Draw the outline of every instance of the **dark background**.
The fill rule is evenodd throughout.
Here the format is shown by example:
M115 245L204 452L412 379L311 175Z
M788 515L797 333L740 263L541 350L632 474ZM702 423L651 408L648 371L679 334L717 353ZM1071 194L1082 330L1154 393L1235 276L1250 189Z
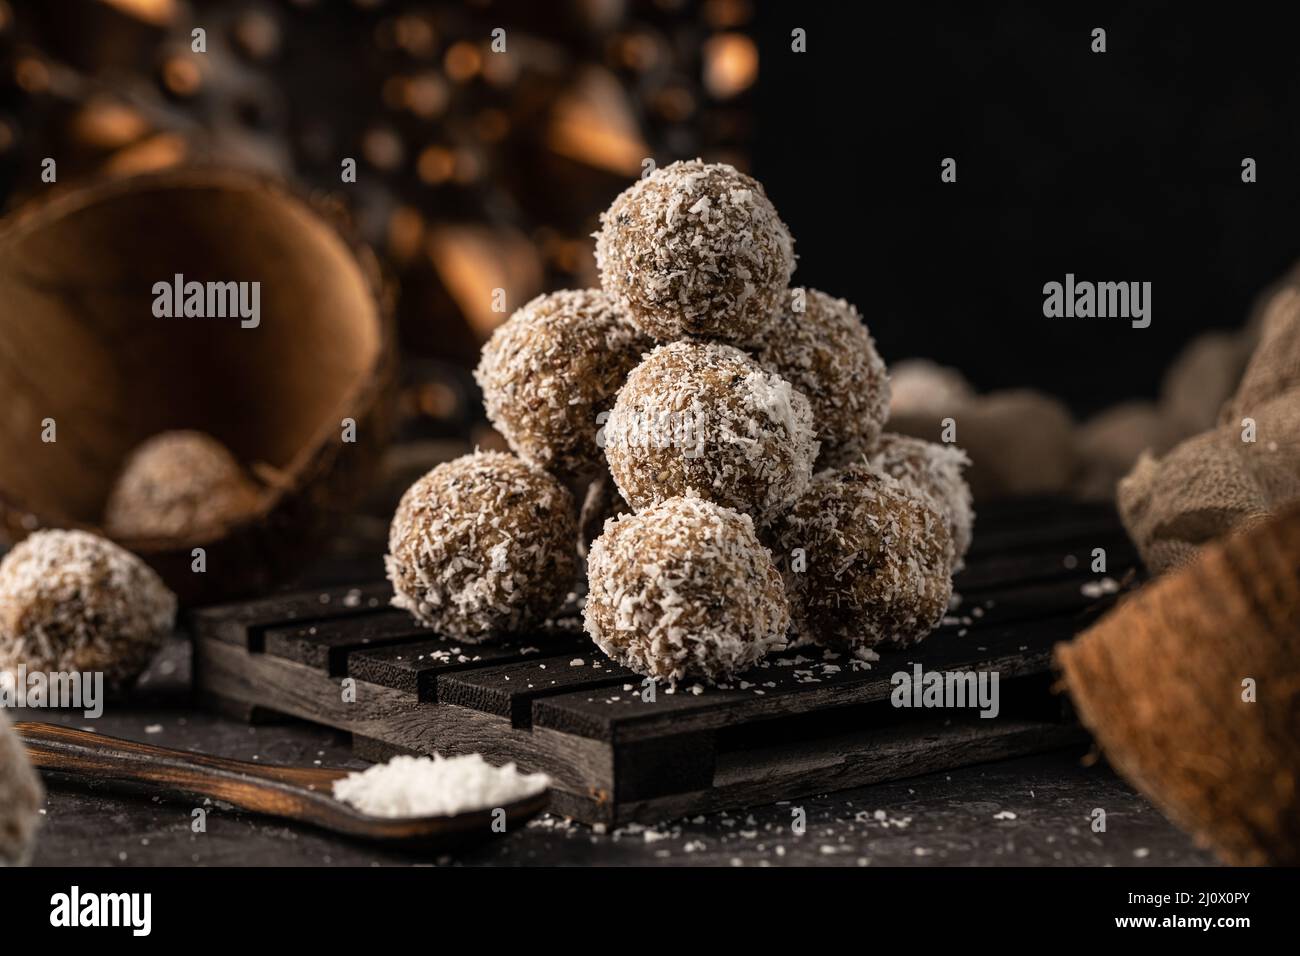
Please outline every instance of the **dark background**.
M1031 384L1052 390L1083 414L1129 396L1155 396L1163 369L1196 331L1243 324L1257 295L1300 257L1300 94L1295 41L1289 18L1237 5L1201 11L1187 4L1091 5L1086 15L1026 6L947 2L886 9L877 4L759 4L760 61L755 169L795 236L799 262L795 280L856 301L888 360L922 354L962 368L980 389ZM1068 273L1094 281L1152 281L1152 326L1134 330L1125 319L1044 319L1041 286ZM808 53L790 53L790 29L808 30ZM1241 183L1241 160L1248 155L1258 161L1257 183ZM940 183L940 160L957 159L958 182ZM1092 28L1107 29L1107 53L1090 53Z
M626 115L659 163L696 155L748 165L762 181L797 239L797 282L849 298L859 306L888 361L921 354L961 368L979 389L1035 385L1059 394L1082 416L1131 397L1154 397L1170 360L1201 330L1240 327L1258 295L1300 259L1300 79L1292 17L1266 6L1094 3L1077 13L1059 4L932 2L890 6L829 0L426 0L340 1L197 0L167 29L146 28L95 0L0 0L0 123L8 123L9 150L0 141L0 199L45 191L35 180L41 156L60 156L60 182L97 172L108 157L77 146L73 136L83 103L106 89L139 106L149 128L186 138L188 160L269 160L270 172L310 188L333 188L400 279L404 346L471 366L486 328L465 325L466 306L445 288L445 266L417 243L402 251L388 242L390 217L402 205L417 211L420 228L462 220L491 229L493 263L524 259L514 303L547 289L593 284L589 239L599 212L640 170L577 163L546 148L546 117L573 79L595 64L627 95ZM414 117L384 101L390 77L439 70L453 42L481 43L498 22L546 46L554 67L532 63L514 84L451 83L451 105L435 117ZM1134 330L1124 319L1046 319L1041 288L1069 272L1081 280L1153 282L1151 327ZM727 31L752 37L760 54L756 84L729 100L710 98L700 81L706 41ZM428 146L475 150L482 171L470 182L421 182L417 159ZM427 52L396 49L377 40L386 23L411 13L429 16L436 38ZM261 58L241 55L231 39L243 16L261 14L278 24L278 48ZM377 127L396 133L405 153L390 169L366 161L365 134ZM19 92L10 75L19 57L51 60L49 89ZM209 69L197 90L180 96L159 79L173 59ZM489 109L510 117L510 136L500 145L475 140L472 122ZM362 156L361 186L338 189L338 156ZM214 53L197 59L187 51L190 22L207 24ZM651 39L655 65L630 66L625 39ZM789 32L798 25L808 32L808 52L791 53ZM940 182L940 161L957 159L958 182ZM1091 53L1091 29L1107 29L1107 53ZM1258 182L1241 183L1244 156L1258 161ZM665 92L690 105L664 113Z

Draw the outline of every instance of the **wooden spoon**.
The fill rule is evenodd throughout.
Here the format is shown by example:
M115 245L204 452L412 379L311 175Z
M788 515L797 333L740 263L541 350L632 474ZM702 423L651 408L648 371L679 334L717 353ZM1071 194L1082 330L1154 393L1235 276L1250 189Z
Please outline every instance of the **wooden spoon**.
M155 790L199 795L226 802L253 812L303 822L350 836L381 841L418 842L422 848L435 849L462 846L494 834L492 809L442 816L387 818L365 814L332 796L332 783L352 772L347 769L267 765L169 749L46 723L20 722L14 725L33 764L41 769L94 781L108 780L140 784ZM546 809L550 792L545 792L505 805L506 831L510 832Z

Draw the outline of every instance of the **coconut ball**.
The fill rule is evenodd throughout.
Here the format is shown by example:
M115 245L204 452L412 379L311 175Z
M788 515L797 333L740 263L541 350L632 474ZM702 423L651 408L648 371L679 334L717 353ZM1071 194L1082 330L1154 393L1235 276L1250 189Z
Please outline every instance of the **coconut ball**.
M750 340L773 320L795 266L792 237L759 183L727 164L708 164L697 160L672 163L640 180L617 197L601 218L595 253L603 287L625 307L633 324L662 342L693 335L733 342Z
M157 434L131 452L109 495L104 518L105 529L116 538L160 537L195 537L209 534L256 511L263 493L248 477L231 452L216 439L199 431L179 430Z
M946 521L953 548L953 570L960 568L972 541L974 514L970 488L962 476L962 469L971 465L965 451L951 444L932 442L904 435L887 433L882 435L871 453L867 455L865 463L873 470L899 480L904 485L929 497Z
M718 343L681 341L657 347L629 376L604 427L604 443L610 471L623 498L636 510L690 492L759 518L797 496L809 482L817 450L809 401L782 377L764 369L739 349Z
M608 656L638 674L674 682L688 675L721 681L754 665L770 651L783 647L790 618L785 590L769 551L759 542L749 516L697 497L674 497L638 512L610 520L592 547L588 562L589 591L584 611L586 631Z
M763 365L783 377L810 400L823 460L836 456L842 448L852 446L869 447L879 435L889 414L890 388L886 367L860 314L852 304L816 290L795 289L773 325L750 350Z
M940 623L951 597L952 545L946 522L931 500L894 479L861 465L823 471L775 528L775 549L779 555L799 639L839 649L885 645L906 646L919 642Z
M584 473L604 465L596 439L599 414L609 409L626 376L654 344L626 321L612 299L599 290L577 290L539 296L524 306L495 331L483 350L475 376L483 392L488 418L507 440L512 450L527 462L566 476Z
M937 419L947 416L955 416L977 398L976 392L960 371L950 367L942 366L928 359L914 358L894 363L890 374L890 417L921 417Z
M177 600L154 571L131 553L104 538L82 531L49 530L36 532L20 543L0 562L0 671L15 670L24 665L32 672L103 672L108 686L121 689L139 675L173 629Z
M24 865L30 857L39 820L39 811L43 798L43 789L6 714L0 709L0 866Z
M395 593L392 603L409 611L420 623L450 638L476 643L496 634L517 633L542 621L559 606L571 588L576 575L574 502L568 491L548 473L503 452L477 452L438 466L414 483L403 495L391 524L385 566Z

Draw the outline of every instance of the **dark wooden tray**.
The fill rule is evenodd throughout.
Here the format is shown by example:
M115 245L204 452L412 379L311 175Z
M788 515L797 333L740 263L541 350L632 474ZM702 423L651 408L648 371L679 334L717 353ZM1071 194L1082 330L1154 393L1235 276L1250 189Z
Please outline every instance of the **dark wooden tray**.
M963 601L939 631L913 650L883 653L869 668L811 647L778 654L728 687L659 687L654 702L642 701L640 679L606 659L572 621L523 638L476 646L440 639L388 605L389 587L381 582L293 593L199 610L192 615L196 690L201 700L247 719L269 714L292 715L353 733L356 753L373 760L399 753L482 753L493 762L515 761L524 771L545 771L555 780L553 810L587 822L615 825L769 802L1063 746L1083 738L1050 687L1050 649L1080 630L1117 597L1085 585L1106 576L1125 589L1137 579L1137 559L1110 506L1026 499L984 507L979 515L975 545L956 584ZM970 711L895 708L890 701L891 675L918 663L926 670L998 672L1001 713L991 720ZM1107 575L1091 572L1092 549L1107 549Z

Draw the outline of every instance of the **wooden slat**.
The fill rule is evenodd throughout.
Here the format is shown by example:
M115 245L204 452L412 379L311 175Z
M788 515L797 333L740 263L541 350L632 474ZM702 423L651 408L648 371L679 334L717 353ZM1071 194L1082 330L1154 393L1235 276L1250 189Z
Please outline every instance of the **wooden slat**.
M267 628L311 621L325 621L373 611L387 607L392 594L391 587L387 582L372 582L351 587L339 587L291 593L253 601L212 606L194 611L190 617L190 629L196 637L233 643L254 650L260 650L260 638Z
M1061 549L1062 553L1077 547L1085 546L1100 535L1114 536L1117 530L1122 533L1122 528L1114 517L1101 521L1081 515L1065 515L1060 521L1044 520L1040 523L1031 522L994 528L984 527L977 514L974 537L968 555L968 560L986 555L1011 553L1051 547Z
M970 553L977 555L1002 552L1024 547L1033 547L1045 542L1062 542L1122 528L1117 512L1112 502L1078 502L1067 499L1049 498L1011 499L977 504L975 510L975 532Z
M454 671L537 658L568 655L567 659L597 650L584 632L570 630L552 630L525 637L472 645L441 639L430 639L384 647L352 651L347 657L347 674L357 679L415 694L421 702L437 702L437 679L439 675Z
M834 656L814 647L776 654L728 686L713 687L685 682L672 694L660 686L654 703L642 700L639 678L632 679L633 690L586 690L538 699L533 705L532 724L596 739L626 741L715 729L743 722L886 699L891 691L890 675L920 662L926 670L997 670L1001 680L1048 671L1053 644L1073 636L1092 617L1067 614L1036 623L1032 628L1021 625L988 628L958 637L958 626L947 626L913 649L885 652L868 669L847 656Z
M1088 584L1100 582L1101 578L1092 574L1085 577L1044 581L1026 586L1003 586L964 592L962 602L944 621L960 621L959 629L964 628L971 631L1032 621L1083 611L1113 597L1109 595L1096 597L1084 592ZM1124 574L1129 582L1125 584L1115 577L1110 578L1122 590L1128 588L1137 577L1126 570Z
M954 578L954 590L963 594L979 589L1011 585L1022 585L1073 578L1085 580L1096 576L1091 572L1092 548L1101 547L1106 550L1108 568L1124 570L1140 565L1137 553L1122 531L1113 530L1091 537L1085 546L1062 545L1054 542L1020 551L1003 552L974 556L968 559L965 568ZM1074 567L1067 566L1066 556L1074 557Z
M593 787L613 792L613 762L610 747L599 742L562 735L564 746L552 746L530 731L514 729L507 720L466 708L421 704L409 693L358 681L354 700L341 696L337 680L312 667L270 655L253 653L222 641L194 641L194 671L205 693L232 702L267 705L282 713L419 753L451 755L478 752L496 766L514 760L523 772L546 771L559 787L584 792Z
M509 719L514 727L531 726L533 702L547 696L575 691L592 692L611 686L641 680L631 672L612 663L593 645L590 650L573 656L566 655L439 675L437 682L437 697L442 703L459 705Z
M823 793L1075 745L1087 739L1078 727L1031 721L953 721L945 717L928 716L915 724L898 725L883 731L859 730L836 737L720 756L711 786L664 796L618 802L613 808L614 824L651 823L729 808L750 806ZM571 798L572 812L581 817L594 815L600 811Z
M406 611L393 609L367 613L355 616L265 628L262 636L265 653L311 666L333 676L345 675L348 652L362 648L426 640L431 631L419 625Z

